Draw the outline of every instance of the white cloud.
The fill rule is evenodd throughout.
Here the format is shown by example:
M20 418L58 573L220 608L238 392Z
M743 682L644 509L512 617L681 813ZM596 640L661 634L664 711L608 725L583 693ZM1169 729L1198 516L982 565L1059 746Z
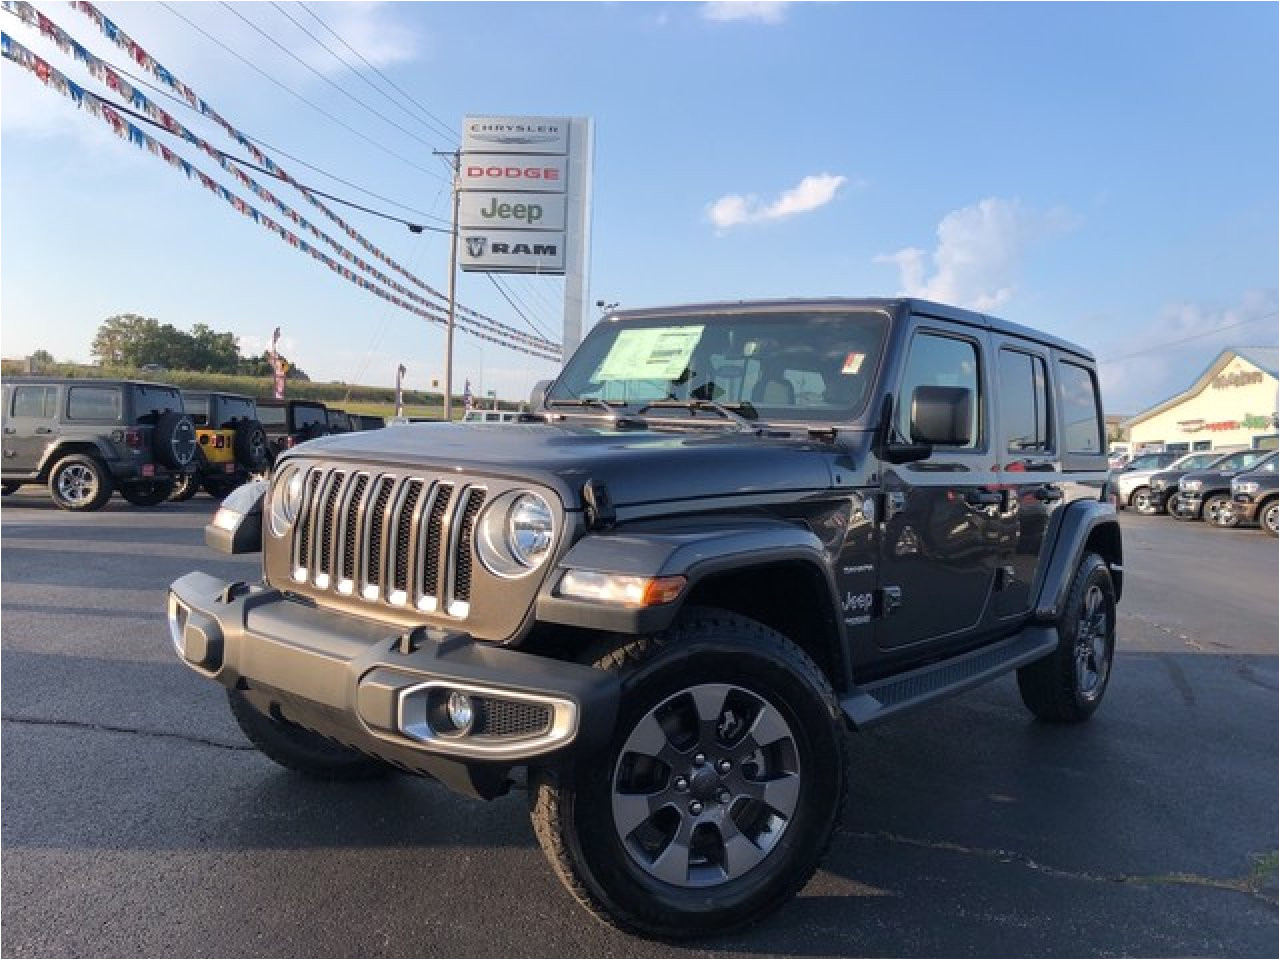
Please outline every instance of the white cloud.
M937 228L937 244L932 252L916 247L910 247L876 257L875 262L892 264L898 268L902 295L935 300L978 310L993 310L1006 303L1014 296L1019 267L1026 249L1040 239L1074 225L1074 217L1062 209L1041 213L1027 210L1018 201L991 197L971 206L952 211L943 217Z
M741 224L779 219L816 210L831 202L847 180L846 176L823 173L804 177L796 186L785 191L772 202L764 205L756 195L725 195L708 206L707 215L718 230L722 231Z
M346 2L317 5L317 14L369 62L380 68L413 61L420 52L420 38L393 16L394 4L374 2ZM359 72L367 72L368 68L304 12L295 7L286 7L294 18L322 40L332 50ZM345 69L318 45L298 35L302 58L324 73L340 73Z
M1135 414L1185 389L1225 347L1247 345L1275 345L1277 337L1277 317L1278 292L1274 287L1248 290L1234 306L1188 302L1171 303L1162 308L1154 319L1135 323L1133 317L1098 317L1111 328L1126 333L1097 351L1100 379L1107 412Z
M751 20L769 24L776 24L783 21L788 3L783 0L713 0L702 5L702 16L707 20L723 22L728 21L744 21Z

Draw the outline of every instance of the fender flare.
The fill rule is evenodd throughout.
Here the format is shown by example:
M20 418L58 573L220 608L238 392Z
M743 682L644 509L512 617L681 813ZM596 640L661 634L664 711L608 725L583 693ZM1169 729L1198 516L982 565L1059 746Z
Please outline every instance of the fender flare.
M1056 622L1065 604L1074 574L1085 553L1090 540L1096 535L1102 538L1103 548L1098 550L1108 563L1115 586L1117 601L1121 596L1123 584L1123 557L1120 527L1114 507L1105 502L1093 500L1075 500L1061 510L1048 562L1036 591L1035 620L1042 622Z
M114 458L99 439L83 439L61 439L47 447L37 469L38 476L46 480L49 472L60 459L67 455L77 453L88 453L107 463Z
M836 631L827 640L833 660L847 670L843 617L831 562L818 537L806 528L782 521L754 518L717 518L706 522L662 524L642 529L624 528L588 535L568 549L544 583L536 603L536 621L620 634L644 634L660 631L671 625L700 582L717 575L779 564L803 564L819 577L831 608L829 614ZM573 569L642 577L685 576L689 582L676 601L658 606L630 608L558 596L557 589L566 571Z

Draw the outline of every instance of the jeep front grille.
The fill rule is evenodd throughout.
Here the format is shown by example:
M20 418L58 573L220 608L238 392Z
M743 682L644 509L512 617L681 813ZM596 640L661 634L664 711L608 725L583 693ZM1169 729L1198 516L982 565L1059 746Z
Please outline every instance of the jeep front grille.
M484 487L432 478L326 466L304 467L304 497L289 544L291 576L294 582L376 604L463 619L469 614L474 523L488 495Z

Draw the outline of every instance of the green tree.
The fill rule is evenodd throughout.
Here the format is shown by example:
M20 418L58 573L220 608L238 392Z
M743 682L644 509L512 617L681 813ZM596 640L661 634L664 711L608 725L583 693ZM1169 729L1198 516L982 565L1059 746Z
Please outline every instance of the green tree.
M41 349L37 349L30 355L30 359L33 369L39 371L51 366L54 362L54 358L47 350Z

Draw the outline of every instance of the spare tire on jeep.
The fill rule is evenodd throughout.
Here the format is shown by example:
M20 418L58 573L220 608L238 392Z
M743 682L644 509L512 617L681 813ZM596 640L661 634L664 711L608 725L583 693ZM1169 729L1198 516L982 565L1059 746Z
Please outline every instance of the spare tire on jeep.
M251 472L257 472L267 469L270 465L270 459L266 431L258 420L244 420L235 422L233 444L233 448L236 459Z
M167 411L159 416L153 434L153 453L157 460L166 466L175 469L183 469L193 462L197 449L197 439L194 424L191 418L185 414L172 411Z

